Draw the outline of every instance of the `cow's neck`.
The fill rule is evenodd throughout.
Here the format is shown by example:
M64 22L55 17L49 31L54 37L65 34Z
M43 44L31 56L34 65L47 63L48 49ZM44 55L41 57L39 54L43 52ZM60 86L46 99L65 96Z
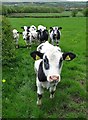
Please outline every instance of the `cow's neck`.
M47 81L47 78L44 73L43 68L43 61L41 61L39 67L38 74L38 78L40 82L44 82Z

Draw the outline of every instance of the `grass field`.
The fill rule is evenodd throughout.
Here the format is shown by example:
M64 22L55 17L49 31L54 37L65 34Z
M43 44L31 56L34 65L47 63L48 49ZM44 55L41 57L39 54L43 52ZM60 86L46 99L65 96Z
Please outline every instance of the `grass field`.
M72 11L63 11L65 12L57 13L13 13L8 16L12 17L67 17L65 16L71 17L72 15ZM83 17L83 16L82 12L78 12L76 16L80 16Z
M22 48L16 49L16 61L15 63L11 63L10 62L8 66L3 66L2 73L3 71L2 78L6 80L5 84L4 82L2 87L3 97L3 108L2 112L3 118L59 118L70 118L68 119L75 118L83 118L81 119L88 117L86 114L88 112L86 109L86 56L86 18L82 17L83 18L79 17L80 18L8 18L11 23L12 27L17 29L18 31L22 31L20 27L24 25L28 25L29 26L33 24L37 26L40 24L46 25L48 29L52 26L60 26L64 29L62 29L62 34L60 44L60 46L63 52L67 52L70 51L74 52L77 56L72 62L64 62L64 63L61 76L61 82L58 84L54 99L52 100L49 99L49 92L45 91L43 99L43 105L39 108L36 104L36 96L37 96L36 92L35 77L34 66L34 62L32 58L30 56L30 52L34 50L36 50L37 45L33 44L31 48L27 49L26 48ZM25 46L25 44L23 40L22 41L22 36L20 36L19 45L21 46Z

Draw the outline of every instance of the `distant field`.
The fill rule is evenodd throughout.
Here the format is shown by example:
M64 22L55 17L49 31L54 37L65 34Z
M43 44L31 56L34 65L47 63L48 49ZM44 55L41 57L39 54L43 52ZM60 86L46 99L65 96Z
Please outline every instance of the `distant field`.
M37 27L40 24L47 26L47 29L52 26L60 26L63 28L61 32L62 32L60 44L60 46L63 52L66 52L71 51L75 53L77 57L72 61L70 62L66 62L65 60L63 67L61 75L61 82L58 84L55 96L56 97L52 100L49 99L49 92L45 91L43 99L43 105L39 108L36 104L36 91L35 80L34 63L33 59L30 56L30 52L34 50L36 50L37 44L33 43L32 47L28 49L24 48L22 48L16 49L16 57L17 61L15 64L10 62L9 67L4 65L3 70L3 79L7 79L6 80L5 84L4 82L2 87L3 97L3 109L2 114L3 112L3 118L59 118L70 118L68 119L75 118L82 118L82 120L87 117L86 112L88 112L86 109L86 56L86 18L82 17L76 18L68 17L70 18L8 18L12 26L12 28L16 28L18 31L22 31L20 26L27 25L29 26L33 24ZM21 46L25 46L25 42L23 40L21 34L20 36L19 45Z
M45 17L53 17L51 18L56 17L71 17L72 13L72 11L65 11L61 13L13 13L8 16L11 17L32 17L36 18ZM80 12L78 12L77 16L82 16L84 15Z

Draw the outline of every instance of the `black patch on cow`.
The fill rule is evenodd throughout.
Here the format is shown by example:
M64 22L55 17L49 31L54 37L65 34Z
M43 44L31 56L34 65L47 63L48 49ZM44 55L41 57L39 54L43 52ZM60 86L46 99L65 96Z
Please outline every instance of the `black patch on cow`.
M42 94L38 94L39 101L42 97Z
M29 42L30 36L28 35L29 33L27 31L27 34L26 41Z
M41 51L43 46L45 45L41 45L38 49L38 51Z
M52 31L52 29L50 29L50 34Z
M27 32L30 32L28 26L27 28Z
M45 56L44 61L44 66L47 71L49 68L49 61L47 57L48 56Z
M59 40L60 38L60 33L57 29L57 34L53 34L53 39L56 40L56 39Z
M33 57L34 60L36 60L36 54L38 56L42 59L44 54L39 52L40 51L34 51L30 53L31 57Z
M39 67L38 74L38 78L40 82L44 82L47 81L47 77L45 75L43 71L43 61L41 61Z
M73 60L76 56L74 53L70 52L66 52L62 54L63 58L64 61L68 55L70 58L71 59L67 61L69 61Z
M49 31L45 30L44 31L38 30L38 37L37 37L40 41L41 42L49 40L48 39L48 32Z
M61 68L63 59L61 58L60 57L59 66L59 70Z
M57 38L59 41L60 37L60 33L57 29Z
M50 94L54 95L55 91L51 91Z

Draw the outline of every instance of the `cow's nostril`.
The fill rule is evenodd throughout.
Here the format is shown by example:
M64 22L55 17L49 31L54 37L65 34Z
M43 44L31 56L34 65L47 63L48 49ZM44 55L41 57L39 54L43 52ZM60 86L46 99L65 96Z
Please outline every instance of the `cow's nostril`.
M50 76L49 78L51 81L58 80L59 80L59 76L53 75L54 76Z

